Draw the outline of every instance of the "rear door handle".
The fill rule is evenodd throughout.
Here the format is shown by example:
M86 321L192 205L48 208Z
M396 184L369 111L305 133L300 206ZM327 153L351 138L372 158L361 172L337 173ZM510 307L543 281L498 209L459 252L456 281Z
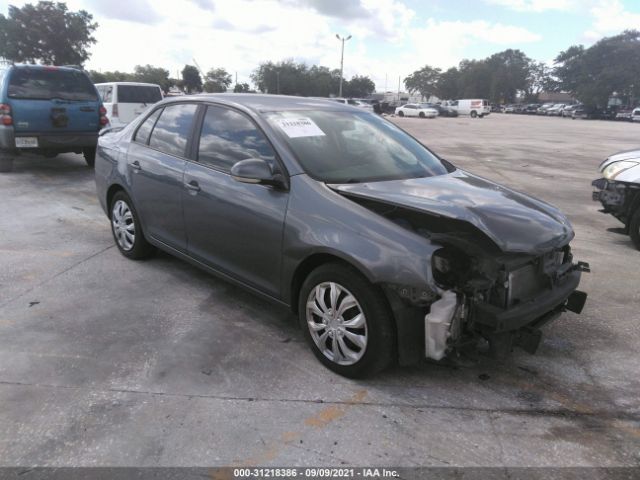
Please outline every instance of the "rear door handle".
M141 166L138 160L131 162L130 165L134 170L141 170Z
M201 189L197 181L193 180L188 183L185 184L185 187L189 190L194 191L192 192L197 192L201 191Z

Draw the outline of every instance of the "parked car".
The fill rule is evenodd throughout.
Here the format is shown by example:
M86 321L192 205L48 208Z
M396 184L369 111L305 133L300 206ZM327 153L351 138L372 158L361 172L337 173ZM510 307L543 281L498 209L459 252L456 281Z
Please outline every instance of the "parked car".
M503 109L501 105L497 104L491 104L490 106L490 110L493 114L493 112L498 113L503 113Z
M561 116L564 118L571 118L573 114L573 112L581 106L580 104L575 104L571 105L567 105L562 109Z
M111 124L115 126L119 126L125 125L133 120L149 106L163 99L163 95L161 87L156 84L132 82L113 82L107 83L95 84L96 88L101 97L109 119Z
M523 107L522 113L525 114L536 114L538 109L540 106L540 104L536 104L535 103L531 104L528 104Z
M514 113L515 111L515 105L511 104L504 106L504 113Z
M572 119L602 119L604 116L604 110L596 107L591 107L582 105L575 109L572 114Z
M561 116L563 110L565 106L565 104L561 103L554 105L546 110L546 115L551 116Z
M631 121L633 109L629 107L622 107L617 110L615 117L615 120L624 121Z
M640 108L636 108L632 111L631 116L631 121L638 122L640 122Z
M431 107L422 106L421 104L406 104L402 106L395 109L395 114L401 117L411 117L430 118L432 119L438 117L438 110Z
M536 113L540 115L546 115L546 113L548 109L553 107L555 105L552 103L546 103L542 105L537 109Z
M454 109L437 104L427 103L423 103L425 104L420 104L421 107L434 109L438 112L438 116L447 117L457 117L458 113Z
M612 215L624 224L625 230L630 236L636 248L640 250L640 150L632 150L618 153L610 156L602 162L598 168L603 177L593 181L592 185L597 189L593 193L593 200L600 202L604 208L601 212Z
M473 118L477 117L482 118L490 114L490 108L488 100L484 99L462 99L449 102L448 105L457 111L458 115L469 115Z
M373 106L369 103L356 99L349 99L337 97L336 98L332 98L329 100L347 105L349 105L360 108L370 111L374 111Z
M14 157L26 152L52 157L65 152L83 153L88 166L93 166L99 130L108 123L105 110L94 86L83 71L72 68L35 65L11 65L0 68L0 172L10 172L13 167Z
M283 96L218 94L166 99L119 131L105 130L100 138L96 166L97 196L109 219L117 249L128 259L145 258L159 248L296 312L302 332L319 361L341 375L356 377L377 372L395 360L406 366L427 357L438 360L484 338L497 353L509 351L514 344L534 353L540 340L540 327L567 309L579 313L587 295L577 290L584 264L574 262L569 243L575 235L566 217L555 207L455 167L439 157L394 124L377 115L334 102Z

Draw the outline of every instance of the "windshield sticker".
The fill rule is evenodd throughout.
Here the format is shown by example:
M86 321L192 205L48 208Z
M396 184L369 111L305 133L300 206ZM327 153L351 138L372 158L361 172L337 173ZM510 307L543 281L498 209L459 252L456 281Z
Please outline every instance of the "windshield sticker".
M281 118L275 120L276 124L291 138L321 136L325 136L325 134L309 117L300 117L296 118Z

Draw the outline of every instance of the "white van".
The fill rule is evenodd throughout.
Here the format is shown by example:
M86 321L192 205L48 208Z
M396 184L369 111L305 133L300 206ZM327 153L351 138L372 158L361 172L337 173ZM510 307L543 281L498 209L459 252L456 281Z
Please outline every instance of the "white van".
M638 122L640 122L640 108L636 108L632 111L631 116L631 121Z
M162 100L163 96L161 87L155 84L131 82L113 82L97 84L95 86L101 97L109 119L112 126L126 125L134 119L150 105Z
M489 101L485 99L461 99L448 102L448 105L457 111L458 115L469 115L473 118L479 117L480 118L490 114L491 111Z

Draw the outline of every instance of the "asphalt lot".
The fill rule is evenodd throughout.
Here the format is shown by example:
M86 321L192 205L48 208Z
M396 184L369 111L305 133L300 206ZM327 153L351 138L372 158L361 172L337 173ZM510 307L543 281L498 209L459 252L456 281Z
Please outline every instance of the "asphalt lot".
M614 218L597 213L598 205L591 201L590 181L597 177L596 166L608 153L640 146L640 125L635 124L493 114L484 119L393 119L456 165L558 205L567 213L577 232L573 247L576 258L591 263L592 273L584 275L581 288L590 294L583 315L568 313L546 328L542 346L534 357L518 350L506 365L483 357L456 367L426 363L412 368L396 368L368 381L353 381L336 376L321 366L304 343L291 314L165 254L144 262L127 261L114 247L107 220L97 202L92 173L79 155L18 159L13 173L0 175L0 465L103 466L329 465L448 466L626 466L640 464L640 252L634 250L628 237L606 230L620 226Z

